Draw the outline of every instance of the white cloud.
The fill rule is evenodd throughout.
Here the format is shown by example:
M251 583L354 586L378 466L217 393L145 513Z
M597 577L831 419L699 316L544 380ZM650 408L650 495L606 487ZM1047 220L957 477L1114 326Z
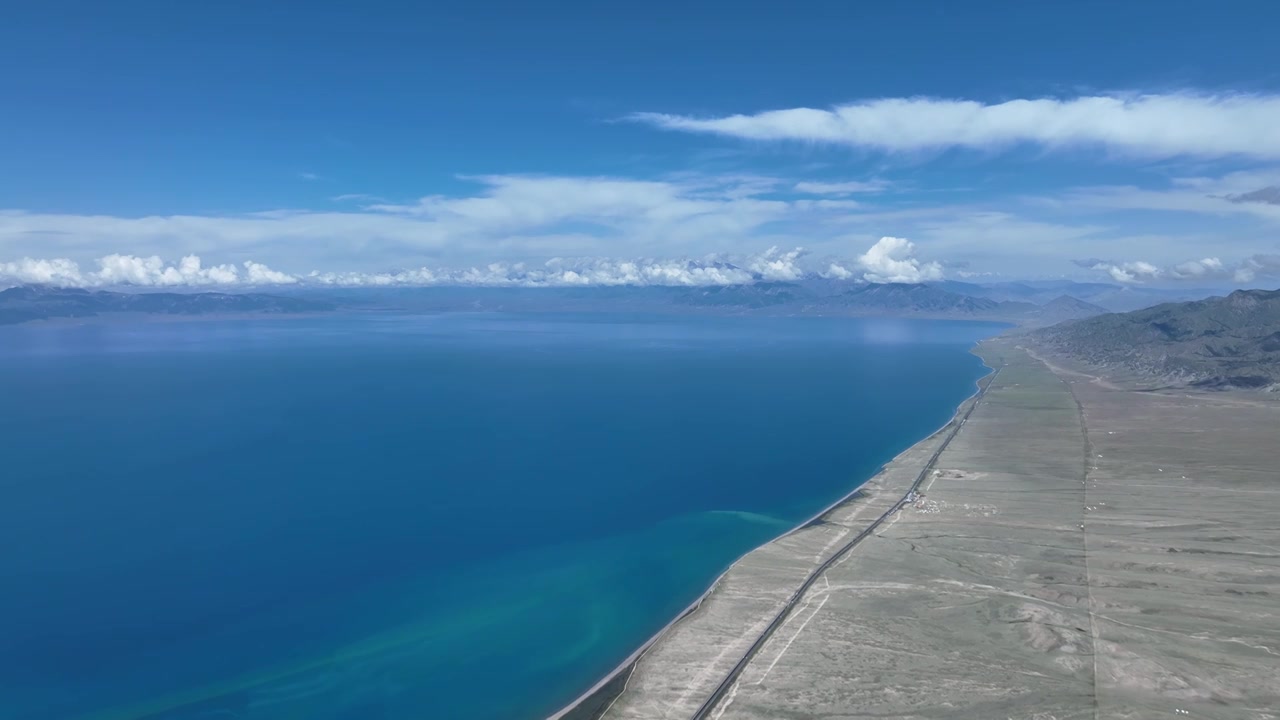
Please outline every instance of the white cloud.
M864 272L864 279L870 282L916 283L940 279L944 276L941 265L936 262L922 262L915 257L915 245L907 239L887 236L877 241L869 250L857 259Z
M232 284L238 281L238 270L232 265L221 265L205 268L198 256L185 256L175 265L166 265L159 256L144 257L114 254L99 259L99 270L93 274L92 284L111 285L166 286Z
M545 227L567 222L589 223L622 232L680 231L685 227L710 221L727 229L748 229L786 213L788 206L786 202L720 193L733 188L724 186L717 188L722 192L709 192L705 182L680 183L610 178L487 176L476 179L486 186L484 194L470 197L427 196L411 204L381 204L370 206L369 210L429 219L442 224L496 232Z
M1232 272L1232 280L1237 283L1251 283L1257 280L1280 278L1280 254L1257 254L1245 259Z
M141 257L113 253L98 259L96 271L82 271L78 263L66 258L44 259L23 258L13 262L0 263L0 281L21 284L45 284L63 287L98 287L115 286L178 287L278 285L296 283L298 278L252 261L245 261L243 277L236 265L226 264L204 267L199 256L185 256L176 264L167 264L159 256Z
M429 281L385 268L428 268L431 274L473 265L481 277L490 263L524 261L540 272L546 258L698 258L736 252L738 270L778 279L795 277L799 267L837 277L831 262L858 277L869 272L855 261L832 260L854 247L869 247L885 234L912 238L945 266L966 260L980 270L1015 276L1058 274L1067 258L1082 255L1109 256L1117 247L1163 267L1190 257L1274 252L1275 233L1253 221L1270 212L1280 217L1280 206L1233 202L1209 196L1267 186L1277 171L1172 180L1168 190L1229 210L1213 222L1160 224L1062 196L1055 198L998 198L964 203L923 205L909 198L880 199L867 194L845 195L845 185L747 175L672 175L655 181L620 178L500 176L481 178L472 192L395 204L359 197L350 211L279 210L231 216L180 215L135 217L47 214L0 210L0 263L10 261L10 276L57 279L67 273L41 260L19 269L20 258L62 258L112 280L157 284L219 285L220 263L234 262L237 282L284 282L243 265L246 258L299 277L312 270L334 281L347 275L372 284ZM713 270L692 271L664 260L637 266L636 272L680 283L712 282ZM800 245L815 252L820 260L782 251L750 260L741 256L767 247L790 248ZM592 276L593 267L566 267L565 283ZM176 260L185 255L217 261L194 268ZM125 258L102 270L97 262L113 253ZM606 277L628 277L626 268L606 271ZM918 262L916 270L929 274L931 264ZM173 262L156 269L155 255Z
M1266 279L1280 277L1280 255L1270 254L1256 254L1236 263L1229 264L1216 257L1210 257L1182 262L1163 267L1145 261L1117 262L1096 259L1077 261L1078 264L1095 271L1104 273L1113 280L1124 283L1139 283L1161 280L1185 282L1203 282L1244 284Z
M251 261L244 261L244 267L247 273L244 282L251 285L272 284L289 284L297 282L298 278L289 274L273 270L264 264Z
M491 176L477 179L481 187L470 195L426 197L409 203L374 202L357 211L335 212L280 210L233 216L93 216L0 211L0 258L59 256L86 263L109 252L125 252L137 256L188 254L209 257L231 254L277 265L302 261L336 271L421 263L426 258L455 262L474 262L571 254L612 256L651 253L667 255L732 251L745 245L794 244L817 224L846 213L853 207L849 201L808 198L788 200L763 198L779 181L757 178L700 176L661 180L612 178Z
M922 218L914 224L913 237L929 240L930 248L963 253L983 252L993 254L1026 256L1060 253L1064 247L1078 245L1102 229L1096 225L1062 224L1025 218L1008 212L965 208L949 208L944 212Z
M875 193L883 191L888 187L888 182L878 181L861 182L857 181L830 183L826 182L798 182L793 186L793 190L798 193L821 195L831 195L842 196L859 193Z
M710 256L705 259L668 259L554 258L538 265L500 262L458 269L424 267L386 272L311 272L301 277L284 273L254 261L245 261L241 268L228 264L205 267L199 257L189 256L172 265L157 257L139 257L115 254L98 259L96 271L83 271L77 263L67 259L40 260L28 258L0 265L0 282L16 284L32 283L89 288L124 285L154 287L236 287L303 283L313 285L357 287L376 286L425 286L436 285L537 287L554 286L703 286L747 284L759 281L799 280L808 272L796 262L806 254L801 248L785 251L772 246L764 252L741 257Z
M16 261L0 263L0 280L23 284L44 284L60 286L78 286L83 284L84 280L77 263L64 258L44 259L22 258Z
M387 199L377 196L364 193L348 193L331 197L330 200L337 203L351 202L372 203L388 203Z
M1098 263L1091 268L1096 271L1106 272L1114 281L1125 283L1135 283L1160 277L1163 273L1159 268L1145 261L1136 261L1117 264L1113 263Z
M747 266L748 270L758 274L765 280L782 281L790 281L798 279L803 276L804 272L795 262L806 253L803 248L797 248L784 252L774 246L769 248L765 252L751 258Z
M1188 92L1171 94L1125 94L1056 98L1018 99L990 104L967 100L928 98L891 98L867 100L826 109L798 108L706 118L657 113L636 113L632 119L672 130L713 134L760 141L797 141L827 143L894 152L944 149L952 147L988 150L1026 143L1053 149L1076 146L1097 146L1132 155L1155 158L1181 156L1222 157L1231 155L1280 158L1280 96L1261 94L1209 94Z
M1263 253L1254 255L1245 259L1235 267L1225 269L1231 273L1232 280L1237 283L1252 283L1256 281L1273 280L1280 278L1280 254Z
M351 287L366 286L394 286L398 285L419 286L435 284L437 280L437 275L425 267L420 269L378 273L346 272L324 272L314 271L305 277L305 281L318 284Z
M1197 260L1189 261L1177 264L1170 269L1170 275L1180 279L1191 279L1207 277L1222 272L1224 268L1222 261L1214 256Z
M282 258L291 258L323 248L328 252L355 255L371 246L411 244L420 251L440 248L447 240L442 230L411 220L370 213L307 212L283 211L235 216L198 216L180 215L132 217L28 213L19 211L0 211L0 257L54 252L84 262L101 256L105 252L122 251L141 256L178 253L182 254L211 255L242 251L247 248L264 248Z
M554 258L541 265L497 263L459 270L420 268L390 273L311 273L306 281L350 287L389 286L473 286L496 287L561 287L584 286L605 287L628 286L637 287L660 286L718 286L755 282L756 275L736 266L704 263L690 260L615 260L600 258L576 259Z
M794 262L805 254L799 249L784 252L772 247L762 253L738 259L712 256L704 260L670 259L553 258L537 266L520 263L496 263L457 270L424 268L385 273L311 273L306 279L320 284L347 286L437 285L542 287L583 286L711 286L747 284L762 280L796 280L805 274Z
M1226 216L1250 216L1280 222L1280 206L1265 203L1245 202L1235 202L1227 197L1210 193L1198 188L1179 187L1172 189L1148 189L1131 186L1096 186L1075 189L1065 192L1060 198L1047 201L1060 207L1077 208L1100 208L1106 210L1136 210Z
M854 277L854 272L836 262L831 262L821 276L831 279L842 280L848 280Z

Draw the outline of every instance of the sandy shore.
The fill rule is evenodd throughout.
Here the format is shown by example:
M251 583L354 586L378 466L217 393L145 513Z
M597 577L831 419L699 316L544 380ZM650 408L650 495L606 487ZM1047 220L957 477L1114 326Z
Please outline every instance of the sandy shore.
M1002 372L928 475L924 498L897 513L823 574L751 659L707 716L730 718L1254 718L1280 718L1280 480L1280 398L1240 393L1148 392L1086 374L1050 357L1048 365L1004 338L982 344L977 353ZM699 606L565 718L691 718L711 696L813 569L898 500L943 440L939 432L902 454L853 497L810 524L746 555L725 574Z

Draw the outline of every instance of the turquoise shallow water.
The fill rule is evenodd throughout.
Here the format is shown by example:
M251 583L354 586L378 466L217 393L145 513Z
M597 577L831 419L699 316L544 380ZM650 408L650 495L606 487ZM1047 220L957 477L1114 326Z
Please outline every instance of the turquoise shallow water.
M539 718L577 695L688 604L729 562L850 491L889 458L944 423L984 371L967 347L1000 328L989 324L890 320L459 314L434 316L338 315L305 319L30 325L0 328L0 453L5 465L0 491L0 585L0 718L302 718L322 720Z

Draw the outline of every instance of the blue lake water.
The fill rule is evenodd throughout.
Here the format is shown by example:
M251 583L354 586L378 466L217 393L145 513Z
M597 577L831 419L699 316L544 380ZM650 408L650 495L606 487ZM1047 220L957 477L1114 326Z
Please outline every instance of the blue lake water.
M984 323L867 319L450 314L442 315L339 315L294 319L58 323L0 327L0 720L109 719L489 720L542 717L576 696L684 608L734 559L849 492L893 456L945 422L985 370L967 348L1001 327Z

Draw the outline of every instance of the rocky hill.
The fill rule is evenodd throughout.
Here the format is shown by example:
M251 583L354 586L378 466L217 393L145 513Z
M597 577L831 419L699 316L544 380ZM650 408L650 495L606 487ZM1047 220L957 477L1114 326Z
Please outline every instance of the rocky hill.
M1182 303L1170 303L1128 313L1111 314L1065 323L1036 331L1029 336L1036 343L1096 367L1122 369L1162 382L1219 388L1280 388L1280 290L1239 290L1227 296Z
M1063 321L1087 318L1105 314L1109 311L1104 308L1068 295L1061 295L1040 306L1040 317L1047 324L1055 324Z

